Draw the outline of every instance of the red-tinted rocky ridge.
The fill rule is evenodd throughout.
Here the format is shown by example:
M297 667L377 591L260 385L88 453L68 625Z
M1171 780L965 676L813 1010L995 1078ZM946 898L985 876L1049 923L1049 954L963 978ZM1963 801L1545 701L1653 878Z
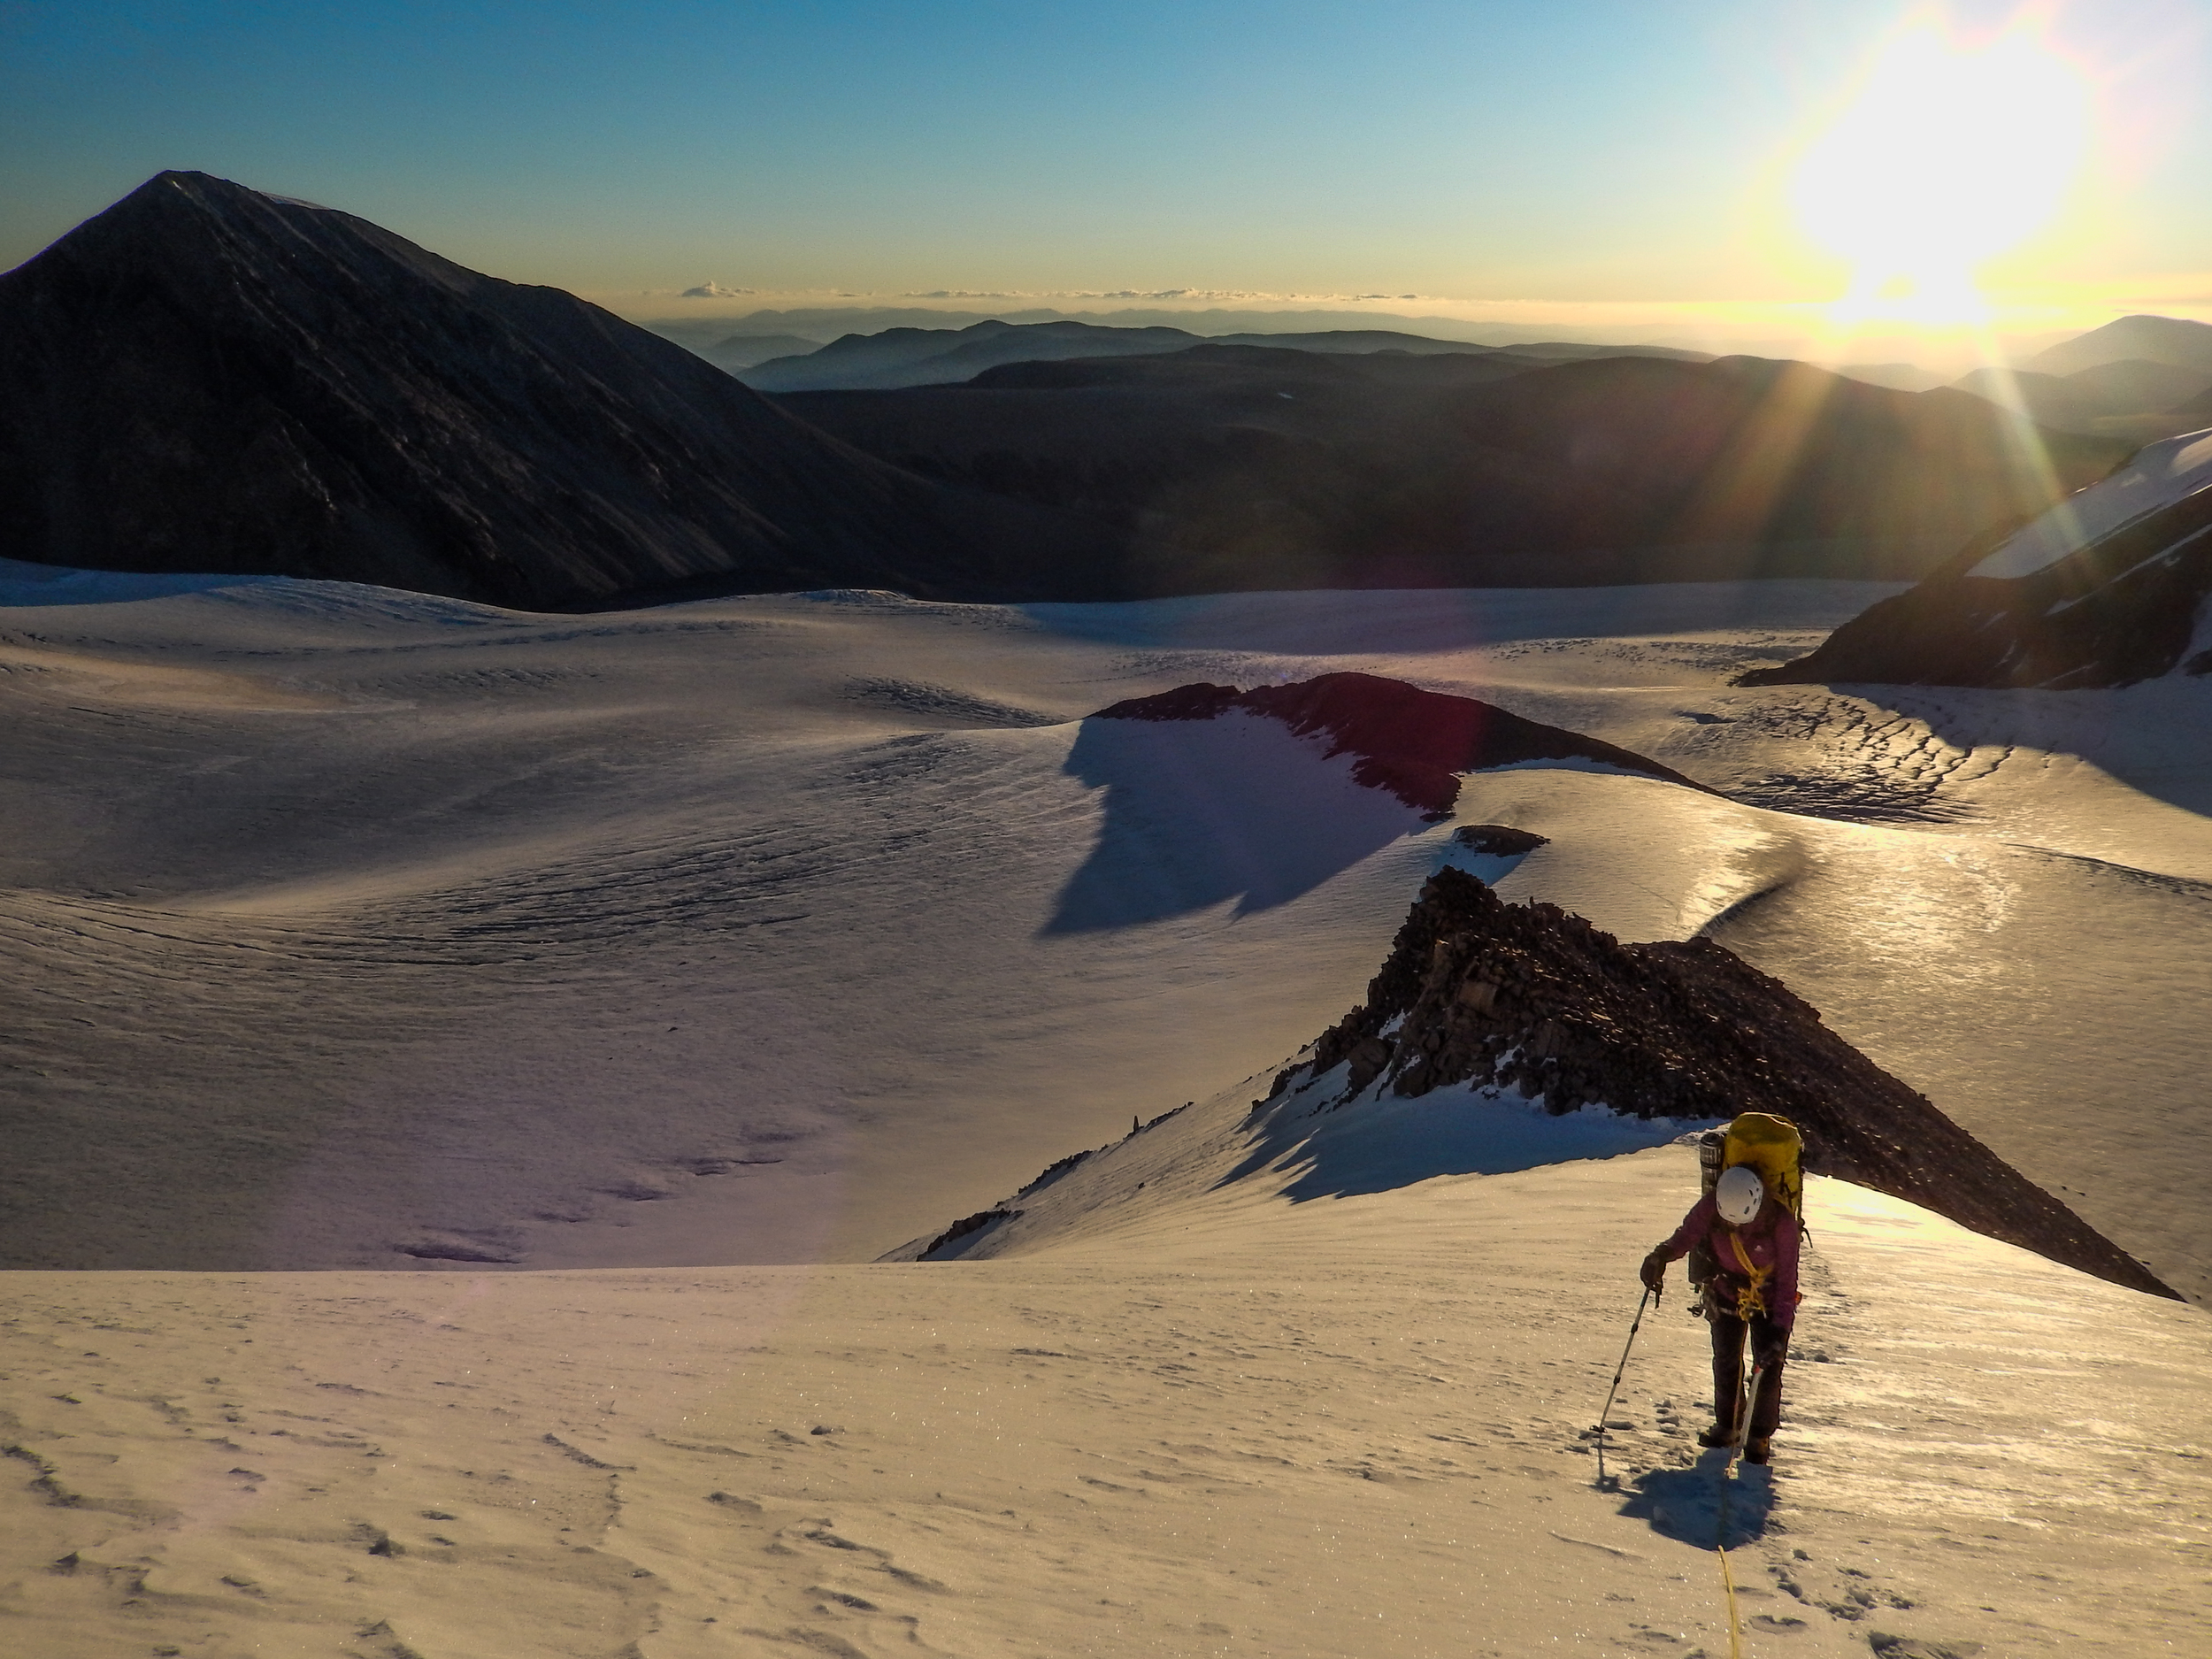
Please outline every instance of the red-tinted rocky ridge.
M1436 817L1448 816L1459 792L1459 773L1537 760L1587 760L1703 791L1704 787L1646 757L1575 732L1532 721L1477 699L1427 691L1395 680L1359 672L1337 672L1306 680L1247 690L1202 682L1110 705L1092 718L1158 721L1203 721L1239 711L1279 720L1295 735L1325 738L1327 756L1355 755L1353 779L1361 785L1386 790L1416 809Z

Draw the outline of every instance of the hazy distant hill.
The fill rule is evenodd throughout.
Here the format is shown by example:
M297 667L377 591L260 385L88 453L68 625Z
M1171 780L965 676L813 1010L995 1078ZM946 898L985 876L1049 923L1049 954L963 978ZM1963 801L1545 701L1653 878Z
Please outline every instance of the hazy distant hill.
M1697 364L1635 357L1550 364L1517 353L1337 355L1211 343L1164 356L1007 365L959 386L786 395L781 402L858 447L927 475L1079 511L1183 551L1178 579L1200 588L1562 584L1788 574L1913 578L1978 534L2042 509L2054 484L2016 459L2022 434L2047 448L2062 494L2103 474L2126 452L2123 443L2032 431L1983 400L1953 391L1900 394L1795 364L1739 357Z
M2002 406L2017 406L2039 421L2069 430L2098 414L2108 412L2101 404L2072 388L2063 377L2024 370L2013 371L1997 367L1984 367L1970 371L1952 383L1956 389L1981 396Z
M740 333L728 335L707 347L700 353L718 366L734 373L772 359L803 356L818 349L819 342L790 334L758 334Z
M2116 360L2078 371L2066 377L2066 384L2114 412L2171 410L2194 398L2212 386L2212 365L2198 367L2136 358Z
M1838 365L1835 372L1848 378L1892 389L1917 393L1932 389L1945 383L1944 375L1909 362L1890 362L1876 364L1848 364Z
M770 393L837 389L885 389L965 381L985 371L1005 364L1161 354L1203 344L1270 346L1330 355L1392 351L1414 355L1480 355L1498 349L1461 342L1373 329L1202 336L1171 326L1111 326L1067 320L1015 325L990 319L960 329L889 328L872 334L850 334L802 356L764 362L742 373L749 385ZM1705 354L1657 347L1618 348L1548 341L1510 349L1517 357L1559 359L1599 356L1642 355L1703 361Z
M2020 365L2035 373L2063 376L2109 364L2135 359L2212 374L2212 324L2153 315L2128 316L2047 349Z
M945 596L1006 597L1111 588L1104 539L1086 524L957 495L836 443L680 347L557 289L513 285L461 268L362 219L196 173L166 172L0 280L0 557L120 570L256 572L366 580L531 608L578 606L684 580L764 589L869 584Z
M2212 426L2212 386L2180 403L2170 411L2184 430L2192 430Z
M2016 406L2039 423L2061 430L2136 440L2170 435L2184 424L2172 417L2177 407L2212 387L2212 369L2201 370L2138 358L2110 361L2062 375L2027 370L1978 369L1955 381L1955 387L2005 406Z
M803 356L764 362L746 373L747 384L765 392L837 388L883 388L964 380L985 369L1010 361L1104 356L1118 352L1156 353L1197 343L1197 337L1178 328L1110 328L1076 322L1052 322L1018 326L987 320L957 330L895 327L872 334L849 334Z

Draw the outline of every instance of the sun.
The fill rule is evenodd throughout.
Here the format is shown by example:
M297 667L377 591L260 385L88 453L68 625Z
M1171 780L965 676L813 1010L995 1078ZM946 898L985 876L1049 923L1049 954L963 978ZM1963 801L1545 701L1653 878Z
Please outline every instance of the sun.
M2088 87L2083 74L2032 27L2020 23L1980 43L1962 42L1938 25L1923 23L1895 35L1872 64L1855 96L1803 154L1789 192L1798 222L1813 240L1851 263L1850 291L1835 309L1840 318L1882 316L1927 325L1970 323L1983 314L1977 278L1981 266L2047 226L2061 208L2084 158L2090 130Z

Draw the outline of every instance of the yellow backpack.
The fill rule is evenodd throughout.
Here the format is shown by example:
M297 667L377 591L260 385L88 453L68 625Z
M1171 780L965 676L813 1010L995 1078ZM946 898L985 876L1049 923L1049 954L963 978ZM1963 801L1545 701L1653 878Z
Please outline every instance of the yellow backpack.
M1796 1218L1802 1219L1801 1138L1796 1126L1785 1118L1756 1111L1740 1114L1726 1128L1719 1170L1744 1164L1754 1167L1770 1193L1779 1198Z

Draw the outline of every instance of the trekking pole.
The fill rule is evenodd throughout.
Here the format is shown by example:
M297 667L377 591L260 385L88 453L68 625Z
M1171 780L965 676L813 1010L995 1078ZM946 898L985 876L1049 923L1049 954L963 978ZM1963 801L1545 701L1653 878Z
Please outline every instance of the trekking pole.
M1655 1293L1647 1286L1641 1298L1597 1425L1597 1486L1601 1490L1605 1488L1606 1478L1604 1465L1606 1422L1624 1375L1626 1363L1646 1308L1653 1303Z

